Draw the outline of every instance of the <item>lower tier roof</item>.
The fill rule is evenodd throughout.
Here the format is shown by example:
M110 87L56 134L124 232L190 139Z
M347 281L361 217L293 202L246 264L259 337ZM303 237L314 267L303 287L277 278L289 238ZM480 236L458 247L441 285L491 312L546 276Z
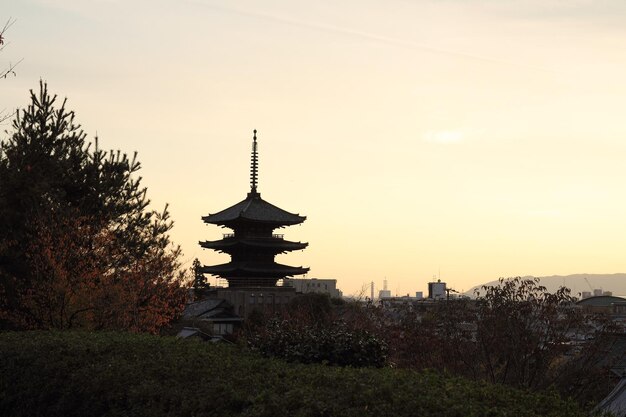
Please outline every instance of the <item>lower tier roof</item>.
M199 272L221 276L225 278L234 277L274 277L281 278L287 276L306 274L310 268L302 267L294 267L273 262L265 262L263 263L247 261L237 261L219 265L209 266L203 266Z

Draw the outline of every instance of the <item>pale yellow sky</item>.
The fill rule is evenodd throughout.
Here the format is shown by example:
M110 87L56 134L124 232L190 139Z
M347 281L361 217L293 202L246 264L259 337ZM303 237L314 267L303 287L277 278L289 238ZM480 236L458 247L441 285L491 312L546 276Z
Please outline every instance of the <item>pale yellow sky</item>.
M426 290L426 283L441 270L441 278L459 291L502 276L625 272L626 268L626 204L624 158L626 154L626 6L621 0L589 1L448 0L444 1L228 1L4 0L1 19L17 19L7 36L11 43L0 54L0 63L22 59L17 77L0 81L0 109L26 105L29 91L42 77L53 91L67 98L83 127L106 147L139 152L145 184L156 209L169 202L176 225L171 236L182 246L188 266L195 256L208 265L227 258L199 248L197 241L219 238L224 230L202 224L200 217L240 201L247 194L251 131L257 128L260 146L260 191L265 199L285 209L308 216L304 225L282 229L288 239L310 242L307 250L279 257L280 262L311 267L310 277L336 278L345 293L355 293L372 280L379 288L386 276L391 290L400 294Z

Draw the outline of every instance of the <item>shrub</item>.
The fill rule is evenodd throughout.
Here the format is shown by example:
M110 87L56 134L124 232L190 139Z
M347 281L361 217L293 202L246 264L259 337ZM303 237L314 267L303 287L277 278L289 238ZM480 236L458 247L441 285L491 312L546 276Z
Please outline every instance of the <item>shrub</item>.
M367 366L381 367L386 363L387 355L387 344L366 330L351 329L342 321L333 322L328 325L321 325L301 324L296 321L276 319L270 320L265 326L248 338L249 347L267 357L276 357L303 363L323 363L331 365L360 367Z
M433 373L392 369L356 368L295 364L273 359L264 359L233 346L221 346L188 340L126 333L50 332L0 332L0 416L68 416L247 416L251 417L332 416L350 417L391 416L450 417L457 416L576 417L585 415L571 402L563 400L553 393L533 393L504 386L470 382L464 379L444 377Z

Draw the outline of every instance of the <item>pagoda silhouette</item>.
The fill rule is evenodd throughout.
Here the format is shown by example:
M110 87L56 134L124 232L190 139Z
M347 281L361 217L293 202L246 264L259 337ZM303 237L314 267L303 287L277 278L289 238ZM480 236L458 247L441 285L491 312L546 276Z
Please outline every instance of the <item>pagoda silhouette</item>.
M277 282L284 278L308 273L309 268L284 265L274 261L276 255L306 248L308 243L288 241L284 239L284 235L274 233L275 229L303 223L307 217L290 213L262 199L258 189L258 152L256 130L254 130L251 158L250 179L251 188L245 199L219 212L202 217L205 223L231 229L233 233L224 233L221 240L199 242L201 247L230 255L231 259L228 263L201 267L199 272L212 275L225 279L228 283L228 291L221 290L218 295L244 307L240 312L246 314L249 304L267 304L271 298L271 304L279 304L288 301L280 298L294 291L290 287L277 287ZM244 299L236 294L229 294L235 291L250 293ZM272 289L281 290L279 294L267 292Z

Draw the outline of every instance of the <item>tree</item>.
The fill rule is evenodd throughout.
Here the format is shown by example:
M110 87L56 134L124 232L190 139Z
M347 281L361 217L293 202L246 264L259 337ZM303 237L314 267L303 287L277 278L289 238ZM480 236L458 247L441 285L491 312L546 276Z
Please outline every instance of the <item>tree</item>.
M185 290L181 286L183 276L179 269L180 249L171 244L168 233L173 224L166 209L161 213L147 209L146 189L135 176L140 167L135 154L132 159L119 151L104 152L98 146L98 139L93 143L86 142L86 135L74 120L74 113L65 109L66 101L55 107L57 97L48 95L46 83L40 82L40 90L36 95L31 89L31 103L27 109L17 112L10 137L0 143L0 282L0 318L4 327L53 328L80 326L92 328L115 328L155 332L182 308Z
M553 293L547 292L545 287L538 284L539 279L527 279L516 278L507 280L501 279L498 286L483 287L485 294L477 299L478 326L476 334L480 360L487 378L492 382L528 387L544 386L551 381L550 376L559 360L570 348L569 343L576 332L587 332L591 329L582 311L575 308L575 298L571 296L568 288L562 287Z
M395 325L389 326L389 343L392 350L392 359L397 366L418 369L434 369L449 373L474 379L479 379L477 370L475 334L476 330L476 313L475 308L469 300L454 300L452 301L441 301L431 305L413 307L410 311L402 311L398 321L394 320Z
M195 258L192 264L192 271L194 278L193 284L192 285L195 295L202 295L209 287L206 276L202 272L202 265L198 258Z
M562 287L555 292L549 292L535 279L518 278L500 279L498 285L483 287L475 300L450 300L422 306L406 312L400 320L393 321L388 330L391 359L397 366L418 369L433 369L473 379L539 390L554 387L567 396L574 395L581 404L597 400L606 379L602 373L615 358L610 358L610 332L614 329L610 321L588 313L577 307L569 289Z
M246 323L242 334L250 348L268 357L278 357L291 361L306 363L321 363L341 366L364 367L370 366L381 367L387 363L388 346L380 334L376 319L370 314L369 307L363 307L356 303L334 302L327 294L309 293L295 296L284 309L268 318L257 310Z

